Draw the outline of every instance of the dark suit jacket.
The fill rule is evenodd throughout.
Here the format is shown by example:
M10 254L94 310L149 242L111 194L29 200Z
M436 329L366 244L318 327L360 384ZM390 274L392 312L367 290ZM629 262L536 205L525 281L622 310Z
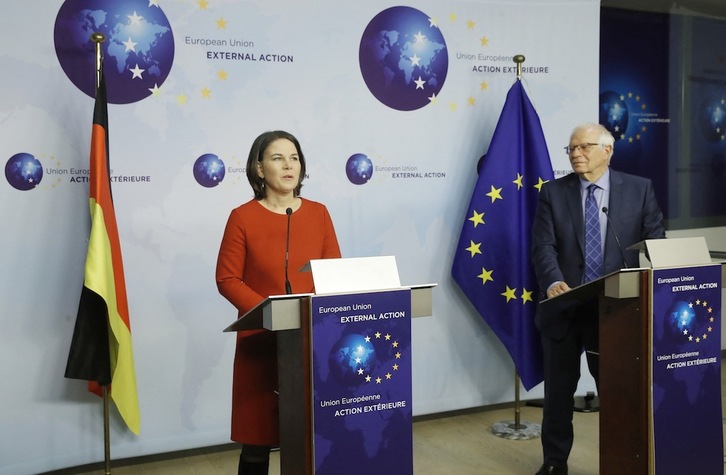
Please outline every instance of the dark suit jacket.
M571 288L581 284L584 270L584 222L579 177L573 173L545 184L541 191L532 231L532 259L539 287L544 299L548 286L557 281L565 281ZM606 228L604 255L604 274L614 272L623 267L623 254L628 267L639 267L638 251L625 251L629 246L645 239L665 238L661 211L656 201L651 181L644 178L620 172L610 169L610 189L608 214L609 224ZM558 339L565 334L574 314L556 306L549 310L540 305L536 317L536 324L543 334ZM614 234L619 238L621 249L617 243Z

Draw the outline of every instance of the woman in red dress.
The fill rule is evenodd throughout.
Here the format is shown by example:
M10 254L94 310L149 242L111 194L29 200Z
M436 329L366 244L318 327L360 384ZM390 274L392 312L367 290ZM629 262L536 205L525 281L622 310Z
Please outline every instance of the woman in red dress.
M311 259L340 258L340 251L332 221L325 205L299 197L306 168L305 161L298 139L285 131L264 132L254 141L247 162L247 175L255 198L231 211L222 239L216 269L216 280L219 292L237 308L240 317L269 296L290 293L310 293L314 290L311 272L298 272ZM268 474L270 448L279 444L276 333L263 330L238 331L234 364L231 439L242 444L238 474L250 475ZM285 269L288 229L289 222L288 276ZM286 277L290 286L286 290Z

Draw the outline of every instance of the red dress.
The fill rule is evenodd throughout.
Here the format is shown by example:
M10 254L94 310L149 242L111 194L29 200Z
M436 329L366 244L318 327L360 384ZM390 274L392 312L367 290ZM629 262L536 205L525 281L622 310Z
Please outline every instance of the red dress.
M216 271L216 280L219 292L237 308L240 317L268 296L285 294L285 274L284 270L288 215L271 212L254 199L231 211L220 247ZM238 331L234 364L231 439L240 443L275 446L279 444L278 399L277 393L277 354L275 333L266 330ZM290 229L288 274L293 294L313 292L312 276L310 272L299 272L300 268L312 259L341 257L332 221L325 205L302 198L302 204L290 217Z

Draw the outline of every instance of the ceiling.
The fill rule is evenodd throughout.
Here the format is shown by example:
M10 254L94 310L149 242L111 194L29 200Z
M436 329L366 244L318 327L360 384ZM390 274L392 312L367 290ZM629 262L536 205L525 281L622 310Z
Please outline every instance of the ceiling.
M601 0L601 7L607 7L618 8L641 11L665 13L685 13L688 11L698 14L720 17L726 19L726 0L680 0L676 1L670 0Z

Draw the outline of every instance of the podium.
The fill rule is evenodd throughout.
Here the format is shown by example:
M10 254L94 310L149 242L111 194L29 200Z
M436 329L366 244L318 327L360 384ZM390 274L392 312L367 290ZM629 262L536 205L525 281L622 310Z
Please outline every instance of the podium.
M230 332L262 328L276 332L278 341L278 376L281 474L286 475L324 475L331 472L332 462L322 465L321 447L329 431L336 430L336 423L346 417L363 418L363 412L371 412L370 405L362 401L371 399L378 404L373 410L381 409L381 417L391 407L406 406L405 397L383 404L380 400L381 394L343 398L325 395L335 388L366 387L365 377L374 384L382 385L385 378L403 381L403 392L408 391L408 412L410 408L411 375L409 361L397 366L394 379L390 371L377 383L374 376L384 353L357 330L350 331L349 324L371 320L368 324L393 325L386 320L383 324L384 314L398 317L396 325L408 326L408 341L397 342L409 349L401 348L398 357L410 350L410 318L432 315L432 289L436 284L401 286L394 256L313 260L302 269L313 273L315 294L276 295L267 298L224 330ZM358 339L357 348L368 345L368 352L357 358L356 372L346 371L351 366L329 364L327 355L315 353L330 353L329 335L320 334L322 326L332 327L350 338ZM410 465L405 454L396 455L403 464L400 473L412 472L412 421L403 422L397 417L398 430L404 430L403 449L409 451ZM366 466L370 473L387 473L387 467ZM388 305L400 305L396 311L375 311ZM342 416L326 422L324 417L332 411ZM363 433L362 437L377 438L382 434ZM320 366L326 366L324 377L320 376ZM379 430L371 425L363 431ZM334 328L339 323L347 328ZM387 463L382 455L380 463ZM410 444L406 443L406 431ZM354 469L346 473L357 473Z
M630 247L646 252L652 267L620 270L541 303L552 310L596 297L599 303L600 393L600 473L604 475L677 474L689 473L723 474L723 442L721 413L720 348L721 292L724 280L724 267L712 263L704 238L647 240Z

